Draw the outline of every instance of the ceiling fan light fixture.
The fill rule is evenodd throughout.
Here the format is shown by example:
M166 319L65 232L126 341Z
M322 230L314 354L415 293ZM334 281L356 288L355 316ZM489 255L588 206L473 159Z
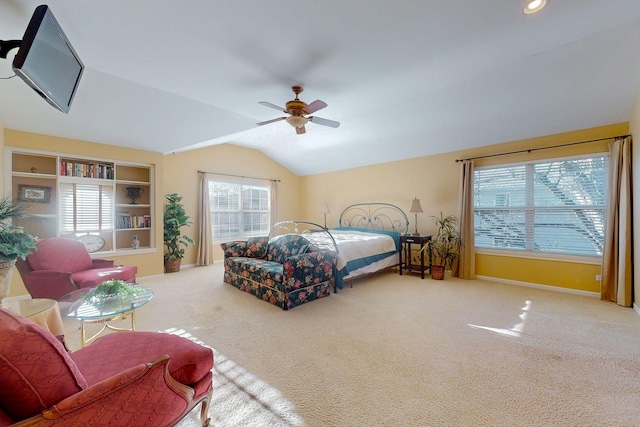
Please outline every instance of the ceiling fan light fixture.
M524 9L524 13L527 14L533 14L539 11L544 8L549 1L550 0L527 0L527 4L525 8Z
M290 116L285 119L291 126L295 128L299 128L305 126L308 121L308 119L302 116L299 116L293 115L291 116Z

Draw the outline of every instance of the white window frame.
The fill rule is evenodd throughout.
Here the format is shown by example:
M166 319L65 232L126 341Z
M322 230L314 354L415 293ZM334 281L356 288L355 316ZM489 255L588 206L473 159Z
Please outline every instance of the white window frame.
M114 221L114 187L112 183L69 182L65 181L60 183L58 200L60 204L59 213L59 235L93 232L112 232L115 226ZM87 200L80 197L78 187L97 187L99 200L96 207L95 200ZM82 207L93 216L96 220L92 222L82 218Z
M533 218L535 212L549 211L554 209L567 210L565 206L540 205L536 206L528 199L524 206L513 206L513 202L508 206L496 206L495 210L519 211L525 214L525 247L516 249L478 246L478 235L476 231L476 253L502 255L513 257L578 262L589 264L600 264L603 255L591 255L572 253L561 253L549 251L536 251L533 246ZM499 169L511 167L526 166L526 177L525 184L527 197L533 197L533 165L584 159L604 157L607 162L606 168L609 168L608 153L600 153L592 153L585 155L536 160L524 162L477 167L474 172L474 220L477 224L476 211L492 208L488 206L478 206L478 194L476 194L476 178L475 174L484 170ZM596 209L601 211L603 220L606 207L606 200L608 169L604 173L604 193L602 197L602 204L592 205L579 205L584 209ZM602 232L604 235L604 223L602 223ZM495 194L503 192L499 190Z
M271 206L271 187L270 183L266 183L262 180L244 179L231 177L219 178L210 177L209 180L209 194L212 236L212 241L222 241L232 239L244 239L257 236L268 235L271 225L271 217L273 206ZM211 191L211 185L215 183L239 186L238 199L238 209L216 209L216 203L215 196ZM262 190L266 191L266 198L267 210L256 209L252 210L245 209L243 202L243 190L249 187L256 187ZM222 226L215 222L218 213L235 213L239 216L238 225L238 233L228 233L224 235L216 231ZM266 226L259 228L261 229L245 232L245 214L264 214L267 218Z

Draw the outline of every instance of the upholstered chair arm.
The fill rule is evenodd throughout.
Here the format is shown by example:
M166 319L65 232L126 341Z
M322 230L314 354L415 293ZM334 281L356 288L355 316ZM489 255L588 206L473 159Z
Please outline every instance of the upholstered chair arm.
M316 251L288 257L284 264L284 276L283 281L286 291L290 291L306 287L315 284L330 281L334 275L334 269L336 258L336 254L331 251Z
M224 252L224 258L231 257L243 257L247 256L247 248L248 246L246 241L232 241L230 242L224 242L220 244L220 246Z
M77 287L71 278L72 273L52 270L40 270L27 273L23 273L22 278L26 289L33 298L45 298L56 299L62 295L64 295L77 289Z
M177 382L170 375L168 370L169 356L164 356L152 362L136 366L96 384L63 400L49 409L35 416L14 425L21 427L46 425L50 426L79 425L116 425L165 426L172 425L183 416L193 398L194 390Z
M114 261L112 260L98 259L92 259L93 268L96 269L105 268L109 268L114 267Z

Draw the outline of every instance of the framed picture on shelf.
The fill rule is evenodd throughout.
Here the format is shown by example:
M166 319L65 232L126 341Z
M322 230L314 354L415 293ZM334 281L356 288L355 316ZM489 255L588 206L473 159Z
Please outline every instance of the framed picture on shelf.
M51 187L45 186L19 185L19 195L18 199L22 201L36 202L43 203L49 203L51 194Z

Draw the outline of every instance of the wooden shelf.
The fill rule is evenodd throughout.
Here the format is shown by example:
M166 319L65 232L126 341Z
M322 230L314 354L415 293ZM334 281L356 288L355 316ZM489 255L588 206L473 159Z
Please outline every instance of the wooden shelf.
M59 226L60 204L58 199L63 188L68 189L69 184L100 185L102 191L112 190L114 204L113 229L96 230L106 241L105 247L99 252L110 253L123 251L130 253L155 251L155 234L152 227L118 228L118 212L130 212L132 216L150 218L152 226L155 222L154 211L153 165L135 162L120 162L115 160L101 159L10 147L5 147L6 158L11 160L11 170L6 172L6 191L18 198L20 186L27 185L50 187L50 197L48 203L34 203L31 207L32 211L18 223L41 238L63 236L73 237L81 231L60 233ZM132 186L141 187L140 203L132 204L124 189ZM131 236L140 234L141 248L131 249Z

